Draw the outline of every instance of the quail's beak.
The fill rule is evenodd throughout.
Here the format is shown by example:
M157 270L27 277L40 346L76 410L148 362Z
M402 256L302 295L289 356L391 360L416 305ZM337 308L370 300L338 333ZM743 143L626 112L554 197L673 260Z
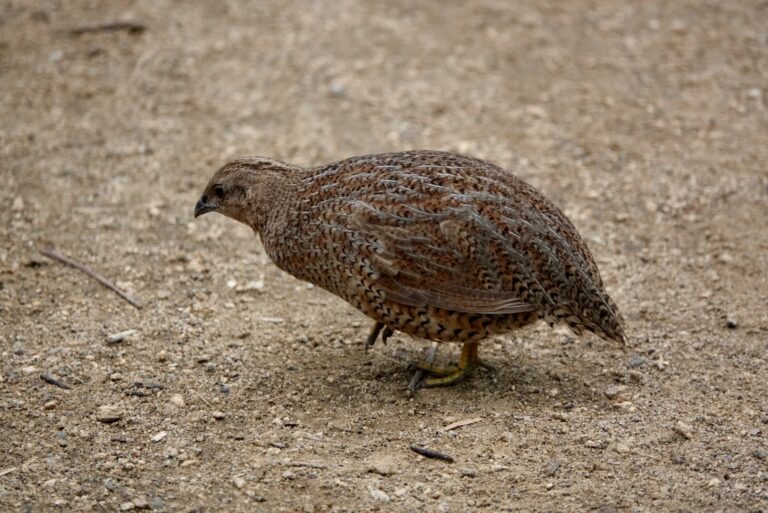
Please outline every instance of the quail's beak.
M198 201L195 207L194 212L194 216L195 218L208 212L214 211L219 208L217 204L213 202L209 202L207 196L203 195Z

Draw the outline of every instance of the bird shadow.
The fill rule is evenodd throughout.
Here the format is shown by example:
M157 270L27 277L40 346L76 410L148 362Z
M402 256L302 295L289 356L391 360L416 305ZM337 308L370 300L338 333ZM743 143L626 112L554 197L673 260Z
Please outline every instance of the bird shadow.
M511 343L502 348L485 352L485 360L493 369L481 367L465 381L449 387L418 389L414 398L425 400L431 397L450 397L472 401L483 396L525 403L534 402L545 408L572 408L577 405L603 403L604 397L597 392L621 379L620 373L604 373L604 365L598 360L605 359L606 347L588 347L584 344L557 345L545 340L534 350ZM391 341L389 346L380 346L366 352L349 349L353 352L345 360L341 377L335 384L346 393L351 393L362 384L371 383L377 394L408 394L407 387L416 371L414 365L425 356L425 348L422 342L400 340ZM435 362L438 365L451 365L458 360L457 350L447 351L439 344L439 355ZM621 368L623 361L616 357L616 368Z

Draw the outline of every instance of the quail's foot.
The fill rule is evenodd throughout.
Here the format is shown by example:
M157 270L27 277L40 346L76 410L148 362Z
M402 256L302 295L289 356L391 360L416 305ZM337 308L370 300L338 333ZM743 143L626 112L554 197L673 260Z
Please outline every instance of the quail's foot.
M416 365L418 369L428 374L432 377L426 379L423 386L428 388L453 385L462 381L473 374L477 367L481 365L478 355L478 342L466 342L462 349L462 353L458 365L450 367L440 367L430 364L421 362Z

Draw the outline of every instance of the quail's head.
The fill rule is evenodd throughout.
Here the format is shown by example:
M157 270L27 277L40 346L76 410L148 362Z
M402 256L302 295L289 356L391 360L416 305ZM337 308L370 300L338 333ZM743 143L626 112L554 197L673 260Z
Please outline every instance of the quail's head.
M196 204L194 211L195 217L211 212L217 212L257 229L263 224L276 197L280 197L281 190L289 180L289 176L299 168L275 160L262 157L243 157L228 163L214 173Z

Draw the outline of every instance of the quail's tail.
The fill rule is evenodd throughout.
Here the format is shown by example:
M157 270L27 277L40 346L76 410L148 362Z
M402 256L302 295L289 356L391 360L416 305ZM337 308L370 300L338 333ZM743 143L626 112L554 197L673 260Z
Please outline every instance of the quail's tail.
M615 303L603 290L596 290L589 294L580 294L578 303L558 305L546 320L551 324L557 322L567 324L575 333L580 334L586 330L594 333L604 339L618 342L626 346L628 342L624 327L624 320Z

